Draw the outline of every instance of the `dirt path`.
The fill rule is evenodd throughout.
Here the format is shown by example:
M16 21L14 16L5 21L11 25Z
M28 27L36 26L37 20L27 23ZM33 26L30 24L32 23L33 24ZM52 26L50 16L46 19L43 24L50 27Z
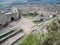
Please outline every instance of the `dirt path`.
M19 23L15 26L18 27L18 26L21 27L23 30L24 28L24 33L27 34L31 32L32 30L31 29L34 24L32 21L23 17L20 19L20 23L18 20Z

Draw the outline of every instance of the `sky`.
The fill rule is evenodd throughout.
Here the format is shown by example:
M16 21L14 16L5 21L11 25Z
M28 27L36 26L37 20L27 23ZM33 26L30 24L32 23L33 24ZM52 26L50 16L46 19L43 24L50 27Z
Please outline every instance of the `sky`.
M17 3L21 3L32 2L43 2L54 3L60 3L60 0L0 0L0 4L6 4Z

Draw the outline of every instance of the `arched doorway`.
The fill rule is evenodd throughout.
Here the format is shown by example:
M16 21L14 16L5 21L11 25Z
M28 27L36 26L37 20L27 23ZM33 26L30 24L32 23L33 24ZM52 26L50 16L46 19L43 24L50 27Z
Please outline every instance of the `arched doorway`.
M14 17L11 17L11 22L14 21Z

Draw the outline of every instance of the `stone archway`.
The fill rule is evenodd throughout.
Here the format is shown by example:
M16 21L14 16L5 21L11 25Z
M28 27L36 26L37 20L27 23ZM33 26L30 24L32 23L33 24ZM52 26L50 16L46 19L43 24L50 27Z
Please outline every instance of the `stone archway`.
M11 22L14 21L14 17L11 17Z

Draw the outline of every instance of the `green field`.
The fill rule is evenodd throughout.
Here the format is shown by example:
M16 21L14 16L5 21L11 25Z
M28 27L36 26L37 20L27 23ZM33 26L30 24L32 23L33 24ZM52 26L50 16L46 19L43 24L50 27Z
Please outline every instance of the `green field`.
M32 18L37 16L39 14L31 13L29 14L23 14L24 17L32 19Z
M30 34L23 42L18 44L19 45L40 45L40 43L37 38L36 35L34 35Z

